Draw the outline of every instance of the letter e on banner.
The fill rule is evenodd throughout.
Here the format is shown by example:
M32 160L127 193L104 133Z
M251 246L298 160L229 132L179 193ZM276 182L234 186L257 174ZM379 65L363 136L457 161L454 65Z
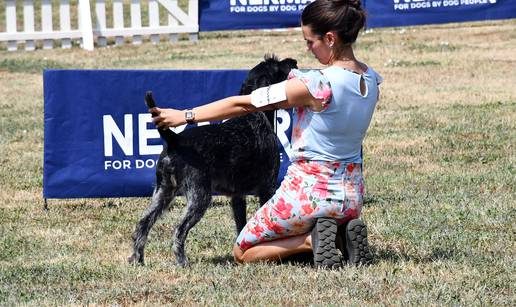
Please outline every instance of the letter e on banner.
M139 153L141 155L149 155L160 154L163 149L163 145L148 145L147 142L148 139L159 139L160 137L159 132L155 129L148 129L147 124L152 122L152 117L150 113L143 114L139 114L138 119L138 123Z
M126 156L133 156L133 139L132 118L132 114L124 114L124 135L119 129L111 115L104 115L103 118L104 147L104 154L106 157L113 156L113 136Z

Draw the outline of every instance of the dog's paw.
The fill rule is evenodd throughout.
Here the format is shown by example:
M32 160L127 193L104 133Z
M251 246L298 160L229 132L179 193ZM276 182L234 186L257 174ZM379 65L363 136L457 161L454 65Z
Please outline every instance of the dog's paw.
M185 258L187 257L183 257L181 258L177 258L176 261L176 265L177 265L184 268L185 267L189 266L189 261Z
M139 257L135 254L134 254L129 257L128 258L128 263L134 265L142 265L144 264L143 257Z

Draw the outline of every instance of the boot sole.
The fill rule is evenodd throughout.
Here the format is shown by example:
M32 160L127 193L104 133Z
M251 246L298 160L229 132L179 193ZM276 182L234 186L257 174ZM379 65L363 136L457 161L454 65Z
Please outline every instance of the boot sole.
M318 237L317 246L313 246L314 252L314 263L316 267L320 267L337 268L342 265L342 261L341 257L336 248L335 243L336 236L337 232L337 223L335 219L331 218L318 218L316 225L315 225Z
M367 265L372 263L373 257L370 251L368 243L367 234L367 227L361 220L355 219L349 222L346 227L346 250L348 258L348 262L353 265Z

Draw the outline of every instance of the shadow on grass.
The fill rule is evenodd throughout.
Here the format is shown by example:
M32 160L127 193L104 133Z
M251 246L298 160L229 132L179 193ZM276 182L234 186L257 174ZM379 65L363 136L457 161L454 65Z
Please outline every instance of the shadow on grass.
M307 266L313 266L313 255L310 251L310 253L302 253L294 255L291 256L285 259L280 262L277 263L279 264L283 264Z
M224 265L229 264L236 265L236 263L234 261L232 256L228 254L228 255L223 256L219 256L210 258L209 262L215 265Z
M364 206L370 207L381 206L387 204L399 203L405 200L406 196L401 194L387 195L373 195L369 194L364 196Z
M406 253L402 253L389 248L385 249L378 250L373 247L370 248L374 256L374 263L384 260L393 263L406 262L408 261L416 263L428 263L440 260L456 259L458 256L456 251L447 249L440 248L436 248L432 249L431 253L424 255L411 255Z
M302 253L300 254L294 255L280 261L273 262L273 264L280 265L294 265L309 266L313 265L313 258L312 253ZM237 265L231 255L227 255L225 256L219 256L211 258L210 262L215 265L226 265L228 264Z
M99 208L116 208L121 207L126 205L130 205L134 206L133 204L123 200L117 199L106 199L108 200L100 199L87 199L79 198L77 199L46 199L47 203L48 210L59 208L65 208L72 211L77 210L89 210L94 207Z
M423 256L411 255L390 249L377 250L372 245L371 250L374 256L373 261L370 265L374 266L375 265L382 261L393 263L407 262L420 263L429 263L440 260L444 260L456 258L456 253L452 250L447 250L438 248L433 250L430 254ZM312 253L303 253L294 255L280 261L273 262L270 264L279 265L286 265L313 266L313 257ZM233 265L237 265L234 261L232 256L228 255L226 256L222 256L211 258L210 262L215 265L225 265L229 264Z

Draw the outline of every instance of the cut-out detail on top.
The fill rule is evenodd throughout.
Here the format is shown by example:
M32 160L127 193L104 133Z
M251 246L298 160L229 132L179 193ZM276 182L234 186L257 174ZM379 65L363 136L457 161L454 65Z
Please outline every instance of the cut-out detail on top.
M367 86L365 80L363 76L361 74L359 84L360 92L363 97L366 97L368 92Z

